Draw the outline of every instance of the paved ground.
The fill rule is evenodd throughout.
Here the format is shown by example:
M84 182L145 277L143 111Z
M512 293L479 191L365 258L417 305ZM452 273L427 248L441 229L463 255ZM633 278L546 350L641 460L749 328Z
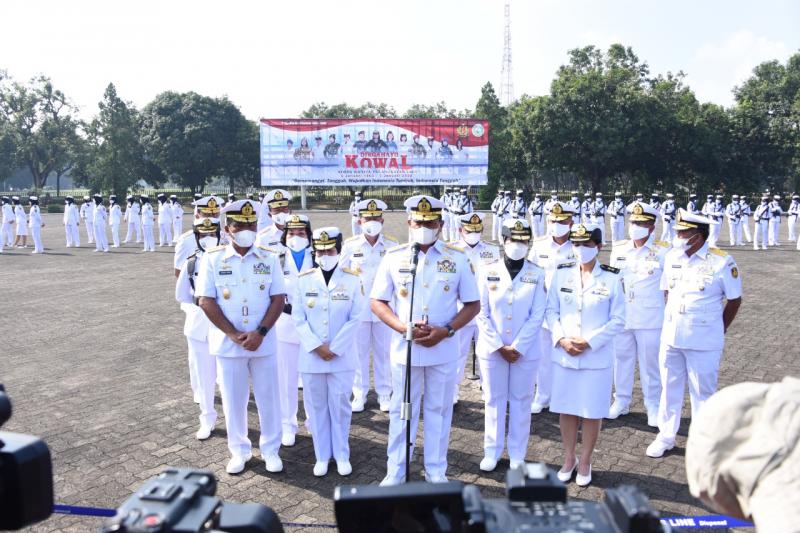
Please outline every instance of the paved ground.
M286 470L279 474L267 473L261 460L253 459L244 475L233 477L223 472L228 456L222 419L211 439L201 443L194 439L198 415L188 384L186 346L182 331L183 316L173 299L172 248L159 248L157 253L143 254L131 244L107 254L93 253L91 248L66 249L59 215L45 215L45 256L30 255L29 250L6 250L0 257L0 289L4 312L0 321L0 376L15 404L14 416L4 429L43 436L52 450L57 503L114 508L144 481L168 465L207 468L219 475L219 493L225 500L262 502L273 507L284 521L325 524L333 522L331 495L335 486L345 481L333 471L323 479L312 477L313 453L310 437L302 431L295 447L281 451ZM800 375L800 356L796 338L796 291L800 284L800 253L786 245L779 250L755 252L748 248L734 250L744 282L744 304L729 334L720 378L721 386L747 380L775 381L788 374ZM646 490L656 507L668 515L707 513L688 492L684 470L685 418L677 448L660 461L643 456L655 432L647 426L639 394L632 414L605 424L595 457L593 486L582 490L570 484L570 496L598 500L605 489L625 482ZM449 478L477 484L486 496L500 496L508 463L505 459L494 473L481 474L483 411L477 381L464 381L462 399L454 415L449 454ZM377 483L384 475L388 421L371 394L368 410L353 417L351 442L354 473L346 483ZM556 415L535 415L527 459L560 467L560 440ZM90 531L99 524L98 519L56 516L33 529L37 531ZM350 224L346 213L311 213L313 225ZM390 233L405 236L402 217L392 214L388 223ZM250 427L257 428L257 419L251 403Z

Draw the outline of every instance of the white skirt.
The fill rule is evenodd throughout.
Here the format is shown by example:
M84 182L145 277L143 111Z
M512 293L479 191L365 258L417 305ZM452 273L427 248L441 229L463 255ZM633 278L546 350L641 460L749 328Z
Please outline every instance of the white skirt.
M16 227L16 236L26 236L28 235L28 231L27 222L23 224L17 224Z
M549 410L556 413L572 415L588 419L602 419L608 414L612 396L613 367L598 369L576 369L566 368L555 362L552 366L552 386L550 406Z

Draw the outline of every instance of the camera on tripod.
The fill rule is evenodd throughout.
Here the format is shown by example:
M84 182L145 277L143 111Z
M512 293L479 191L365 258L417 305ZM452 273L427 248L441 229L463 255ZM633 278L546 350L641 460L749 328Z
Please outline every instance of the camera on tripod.
M36 437L15 433L0 431L0 530L15 530L46 519L51 515L53 508L53 482L50 452L46 444ZM2 384L0 384L0 427L11 418L12 412L11 403Z

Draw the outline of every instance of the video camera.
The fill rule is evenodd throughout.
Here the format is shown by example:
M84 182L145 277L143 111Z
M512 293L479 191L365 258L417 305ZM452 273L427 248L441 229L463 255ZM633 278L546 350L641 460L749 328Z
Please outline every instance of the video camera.
M46 519L51 515L53 508L53 482L50 452L46 444L36 437L15 433L0 431L0 530L15 530ZM12 406L3 386L0 383L0 427L12 417Z

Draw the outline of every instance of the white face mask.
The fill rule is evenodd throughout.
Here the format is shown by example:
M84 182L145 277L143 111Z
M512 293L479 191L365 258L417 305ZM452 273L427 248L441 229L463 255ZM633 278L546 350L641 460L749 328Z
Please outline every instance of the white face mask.
M208 237L203 237L199 239L199 243L203 250L207 250L217 245L218 243L218 238L215 236L206 236Z
M562 237L566 235L570 231L570 227L565 224L555 223L551 223L549 228L549 232L551 236L556 237Z
M288 248L294 252L298 252L308 247L309 241L307 238L298 236L291 236L286 239L286 243Z
M432 244L437 240L439 229L434 229L423 227L417 228L411 228L411 240L421 245L428 245Z
M690 246L687 238L683 238L675 236L672 241L672 247L677 250L686 251Z
M528 247L526 243L511 241L510 240L504 243L504 251L506 256L510 259L516 261L524 258L528 251Z
M338 263L340 255L338 254L334 255L321 255L316 258L317 262L323 271L330 271L334 269Z
M475 232L468 233L464 233L463 236L464 241L471 246L475 246L479 242L481 237L481 233Z
M252 246L255 242L256 238L256 232L251 230L243 230L231 234L234 242L237 245L244 248L248 248Z
M380 221L368 221L363 223L362 224L362 228L365 234L373 237L378 235L381 233L383 225Z
M639 240L649 236L650 232L650 228L631 224L629 227L629 237L633 240Z
M577 257L582 264L588 263L592 261L597 256L599 251L597 247L578 246L574 248L574 252Z
M285 225L288 214L283 212L279 212L279 213L272 214L271 217L274 223L281 226Z

